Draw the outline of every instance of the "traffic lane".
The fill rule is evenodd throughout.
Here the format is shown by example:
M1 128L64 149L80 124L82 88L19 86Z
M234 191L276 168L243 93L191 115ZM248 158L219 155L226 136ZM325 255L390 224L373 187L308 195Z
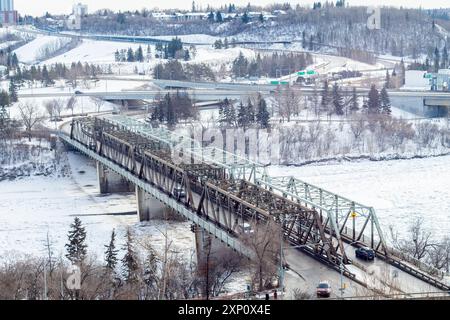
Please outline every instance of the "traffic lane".
M331 297L337 298L341 296L339 289L341 285L341 274L337 271L327 266L304 253L294 248L289 248L284 250L285 261L288 263L291 272L286 272L287 276L289 274L291 275L285 279L285 285L287 296L292 296L292 290L297 289L316 297L316 286L322 281L328 281L330 284L332 289L332 293ZM352 297L360 295L367 295L367 289L361 285L344 276L342 278L345 287L346 287L343 293L343 297ZM300 274L303 278L303 279L297 275L295 273Z
M348 258L354 262L354 266L363 270L368 278L375 277L374 279L370 279L370 282L379 286L384 283L384 287L387 284L391 286L393 290L397 290L403 293L434 292L439 291L440 290L421 280L409 274L379 258L376 258L372 261L367 261L356 257L355 252L356 248L349 244L345 243L344 248Z

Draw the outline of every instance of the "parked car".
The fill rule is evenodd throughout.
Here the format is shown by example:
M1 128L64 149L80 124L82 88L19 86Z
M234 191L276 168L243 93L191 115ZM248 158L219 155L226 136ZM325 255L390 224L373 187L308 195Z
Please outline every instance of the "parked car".
M331 285L326 281L321 281L318 285L316 291L317 296L318 298L322 297L326 297L327 298L331 296L332 288L331 290Z
M185 191L181 188L174 188L173 191L173 196L178 199L182 199L186 197L186 195Z
M371 248L365 247L360 247L355 250L355 256L360 259L362 259L368 261L374 260L375 256L375 252Z
M77 89L74 93L77 95L82 94L82 92L78 90Z

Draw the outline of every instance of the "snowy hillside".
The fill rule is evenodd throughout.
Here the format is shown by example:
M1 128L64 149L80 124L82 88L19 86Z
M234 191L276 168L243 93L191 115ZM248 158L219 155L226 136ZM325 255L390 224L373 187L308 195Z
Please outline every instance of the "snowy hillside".
M53 54L71 42L71 38L63 38L51 36L38 36L37 38L23 46L15 50L15 54L16 53L20 62L28 64L31 64L43 59L44 59Z

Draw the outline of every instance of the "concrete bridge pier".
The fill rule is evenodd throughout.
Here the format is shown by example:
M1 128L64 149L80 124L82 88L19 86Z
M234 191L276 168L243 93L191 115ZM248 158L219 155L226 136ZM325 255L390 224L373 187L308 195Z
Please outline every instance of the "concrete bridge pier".
M144 190L137 186L136 185L136 190L137 210L140 222L144 221L148 221L156 219L163 219L167 217L167 212L169 209L161 202L149 194Z
M205 271L206 273L207 266L213 264L216 259L223 253L227 250L232 250L223 243L208 232L201 228L196 225L194 232L195 232L196 252L198 271L203 274Z
M134 184L128 181L120 175L116 173L99 162L97 162L97 173L99 185L99 189L101 194L114 193L118 193L133 192L134 190Z

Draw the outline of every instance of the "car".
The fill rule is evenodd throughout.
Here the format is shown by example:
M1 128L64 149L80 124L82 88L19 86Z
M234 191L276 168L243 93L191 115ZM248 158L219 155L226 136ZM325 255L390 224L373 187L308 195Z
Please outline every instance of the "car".
M362 259L368 261L374 260L375 256L375 252L371 248L365 247L360 247L355 250L355 256L360 259Z
M173 196L178 199L182 199L186 197L186 195L185 191L181 188L174 188L173 191Z
M316 289L316 294L318 298L322 297L326 297L327 298L331 296L332 288L331 290L331 285L326 281L321 281L318 285Z
M244 223L239 225L240 229L241 229L242 233L247 234L253 233L254 231L249 223L245 222Z
M82 92L78 90L77 89L74 93L77 95L82 94Z

